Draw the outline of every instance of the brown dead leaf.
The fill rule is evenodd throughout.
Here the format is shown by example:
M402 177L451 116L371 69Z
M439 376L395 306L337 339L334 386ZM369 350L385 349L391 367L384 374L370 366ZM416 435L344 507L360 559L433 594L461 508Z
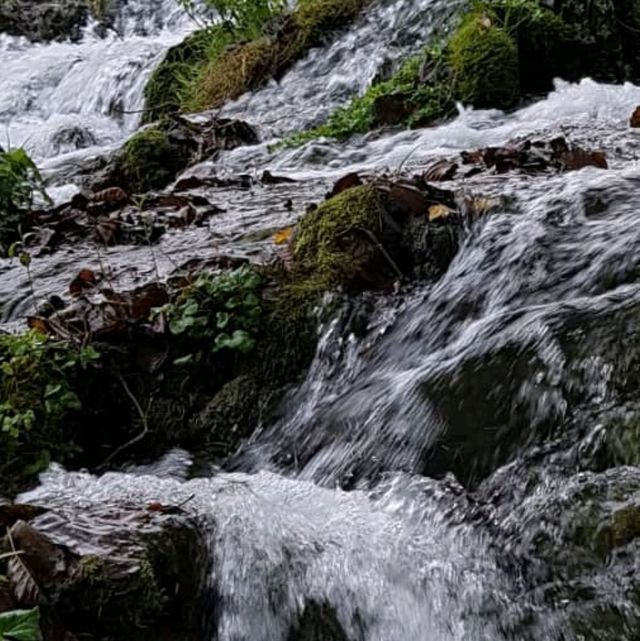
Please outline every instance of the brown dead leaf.
M49 324L46 319L39 316L30 316L27 320L28 327L38 333L44 335L49 335Z

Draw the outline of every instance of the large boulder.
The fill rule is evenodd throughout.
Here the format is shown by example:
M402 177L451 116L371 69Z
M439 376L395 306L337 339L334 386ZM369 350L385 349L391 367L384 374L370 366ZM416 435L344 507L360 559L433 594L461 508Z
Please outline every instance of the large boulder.
M8 593L0 603L7 609L40 607L44 639L68 638L64 634L91 639L196 639L201 623L199 606L202 586L204 546L196 524L178 508L150 503L146 506L93 506L81 512L72 508L45 512L30 523L19 519L9 528L1 549L20 551L19 556L10 556L6 569ZM16 515L25 514L27 506L12 506Z

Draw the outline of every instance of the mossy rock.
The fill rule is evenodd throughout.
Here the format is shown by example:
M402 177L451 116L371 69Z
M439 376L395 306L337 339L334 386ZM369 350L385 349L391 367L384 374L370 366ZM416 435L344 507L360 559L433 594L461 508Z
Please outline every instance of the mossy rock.
M201 586L204 576L202 563L204 544L196 524L184 514L166 515L127 505L111 506L84 508L81 522L68 511L64 519L46 513L31 523L19 521L11 528L11 538L23 551L22 564L39 588L38 595L26 594L22 597L30 601L18 604L23 607L40 605L45 639L54 638L53 629L62 629L84 638L116 641L124 638L141 641L152 638L164 638L168 632L170 638L192 639L199 631ZM84 529L99 553L89 554L78 551L74 544L59 544L74 539L72 533ZM21 585L23 569L9 563L7 575L12 587Z
M473 13L465 19L449 41L449 62L452 74L454 94L457 99L479 108L510 108L517 102L519 95L519 82L518 53L516 45L507 31L496 24L494 17L488 13Z
M188 164L188 157L183 147L171 141L166 132L159 127L152 127L141 131L128 140L118 155L117 164L126 189L140 193L162 188L174 179L178 172Z
M227 31L219 27L213 27L197 31L189 36L181 43L169 49L164 58L153 72L144 88L145 108L143 123L150 123L166 115L180 111L186 82L202 67L207 63L212 42L219 42L221 47L229 38Z
M285 44L282 54L283 60L295 59L311 48L319 45L326 41L332 33L350 23L358 14L364 4L364 0L300 0L292 17L292 22L294 26L294 36L289 43Z
M320 205L317 209L306 214L300 221L293 246L293 253L298 269L307 274L312 288L325 289L341 286L351 289L365 289L376 276L376 271L381 259L380 250L375 240L381 231L379 198L375 186L363 185L346 191Z
M210 64L204 69L202 81L202 108L217 108L266 82L268 78L272 76L277 66L277 45L272 38L266 37L236 47Z

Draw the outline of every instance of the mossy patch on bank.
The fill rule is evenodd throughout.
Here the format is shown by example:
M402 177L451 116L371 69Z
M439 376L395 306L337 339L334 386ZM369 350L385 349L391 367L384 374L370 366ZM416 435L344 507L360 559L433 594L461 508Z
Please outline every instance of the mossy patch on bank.
M152 75L145 89L146 122L165 114L179 111L192 112L215 108L282 75L290 66L310 49L324 42L336 30L344 27L355 18L364 4L364 0L302 0L294 10L287 14L261 15L261 22L216 25L198 32L170 51Z
M469 10L460 17L458 25L449 36L440 36L439 44L426 46L423 52L405 61L390 79L374 83L366 92L332 114L325 123L310 130L296 133L284 141L284 146L295 146L318 137L344 138L385 125L421 126L455 114L457 101L477 108L513 108L524 94L550 88L553 76L564 63L559 62L569 35L567 27L559 17L533 0L483 0L475 2Z

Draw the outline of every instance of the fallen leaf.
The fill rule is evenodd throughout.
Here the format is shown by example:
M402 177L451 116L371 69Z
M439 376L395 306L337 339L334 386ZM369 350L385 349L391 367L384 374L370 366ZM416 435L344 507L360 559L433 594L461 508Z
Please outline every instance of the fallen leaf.
M295 227L291 226L280 230L273 235L273 240L276 245L284 245L288 243L291 239L293 235Z
M445 218L449 216L453 211L444 205L438 204L440 205L432 205L428 210L428 218L430 222L439 219Z

